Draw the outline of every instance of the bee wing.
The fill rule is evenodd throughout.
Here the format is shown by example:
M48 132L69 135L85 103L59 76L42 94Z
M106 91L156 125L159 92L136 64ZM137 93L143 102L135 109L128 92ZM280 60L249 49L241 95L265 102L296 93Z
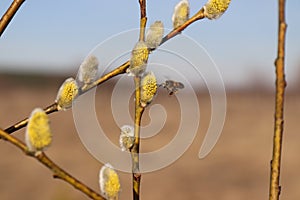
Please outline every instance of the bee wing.
M184 84L180 82L177 82L177 88L179 89L183 89L184 88Z

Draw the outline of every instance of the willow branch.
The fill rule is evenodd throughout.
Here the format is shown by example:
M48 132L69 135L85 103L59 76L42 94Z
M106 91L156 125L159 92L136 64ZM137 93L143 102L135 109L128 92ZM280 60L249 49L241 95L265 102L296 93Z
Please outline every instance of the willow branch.
M26 0L14 0L8 9L4 14L0 20L0 37L1 37L3 33L14 16L18 10L25 1Z
M127 61L117 68L106 74L101 77L92 84L85 88L84 90L80 91L80 95L87 92L93 88L101 84L118 75L126 73L127 68L130 66L130 63L131 62ZM169 33L162 39L161 45L170 39L181 33L184 30L193 23L199 20L204 18L203 11L203 9L202 9L198 12L182 25L175 29L174 29ZM5 130L6 132L10 134L26 126L28 121L27 117L26 119L25 119L6 129ZM57 109L52 109L49 113L45 113L50 114L57 111ZM50 107L54 105L55 104L48 106Z
M285 0L279 0L279 19L278 42L278 53L277 57L275 61L276 73L276 87L275 110L274 130L273 147L273 153L271 163L270 183L269 200L279 200L279 196L281 191L280 182L279 184L280 178L281 154L282 150L282 140L284 124L284 97L286 84L285 77L284 67L285 63L285 45L286 31L287 25L285 21Z
M141 172L140 174L139 165L139 156L140 134L140 127L142 114L144 110L144 108L140 106L141 96L141 88L140 90L141 82L141 77L137 76L138 77L134 77L135 89L135 116L134 131L134 135L135 139L134 144L131 150L132 164L132 177L133 199L135 200L139 200L140 198ZM139 0L140 10L140 30L139 41L145 41L145 29L147 21L146 10L146 0Z
M91 189L81 182L72 176L57 165L48 157L43 152L34 154L34 153L28 151L28 149L25 144L18 139L10 135L4 131L0 129L0 136L23 151L26 155L33 157L53 172L53 177L56 178L60 179L68 183L78 190L85 194L91 198L97 200L104 200L104 198L96 192Z
M139 77L134 77L135 89L135 116L134 133L135 141L133 146L131 150L132 161L133 189L133 198L134 200L138 200L140 195L140 191L141 175L139 171L139 156L140 136L140 128L142 115L144 111L144 106L143 108L140 104L141 96L141 78Z
M108 80L118 75L126 72L126 70L129 66L129 61L126 62L114 70L106 74L97 80L92 84L85 88L85 90L81 91L80 90L80 94L86 93L86 92ZM26 118L5 129L5 133L6 132L10 134L26 126L28 122L28 118ZM53 104L44 109L47 115L58 111L56 102Z

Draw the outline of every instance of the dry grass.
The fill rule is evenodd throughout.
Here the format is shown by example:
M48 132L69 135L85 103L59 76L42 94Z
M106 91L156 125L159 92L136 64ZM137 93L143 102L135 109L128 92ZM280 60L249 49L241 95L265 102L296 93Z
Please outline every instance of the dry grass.
M228 92L228 109L226 121L222 135L213 152L203 160L199 160L197 156L205 132L208 126L210 115L210 103L208 95L204 93L199 94L202 121L199 132L195 140L187 152L176 162L163 170L143 175L142 182L142 199L198 199L205 200L218 199L222 200L259 199L264 199L268 197L269 176L269 163L272 148L274 101L273 96L262 91L240 92ZM25 198L33 200L37 199L50 200L72 199L73 200L88 198L63 182L52 178L50 171L34 160L26 156L7 142L1 141L0 146L0 200ZM82 145L76 132L73 121L71 111L50 114L51 124L54 134L54 142L47 152L50 157L68 171L98 191L98 171L102 165L89 154ZM1 77L0 82L0 88L2 95L0 99L0 123L2 128L6 128L13 123L24 118L37 106L44 107L53 102L58 87L64 78L45 79L25 78L12 79ZM298 156L300 136L298 132L300 109L300 96L295 93L287 95L285 111L285 132L283 148L282 173L281 182L283 187L281 198L289 200L297 199L300 195L299 187L300 179L300 160ZM171 100L167 95L159 95L154 103L168 104L168 120L164 132L153 138L142 142L141 151L147 151L164 145L173 137L172 133L178 119L176 113L176 101ZM121 177L122 191L119 199L131 199L131 174L120 173ZM111 138L116 139L119 131L109 117L106 122ZM101 89L102 96L96 97L104 99L110 94L109 89ZM98 111L110 111L105 104L97 105ZM24 129L13 134L23 138Z

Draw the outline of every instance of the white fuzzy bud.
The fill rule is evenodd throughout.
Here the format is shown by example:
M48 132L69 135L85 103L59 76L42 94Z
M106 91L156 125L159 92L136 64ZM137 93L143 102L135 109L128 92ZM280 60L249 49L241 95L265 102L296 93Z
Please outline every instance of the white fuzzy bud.
M164 26L162 22L160 21L155 21L150 27L146 34L146 43L149 49L156 49L160 44L162 40L164 33Z
M97 75L98 69L98 60L96 56L91 55L84 60L80 66L78 74L78 78L79 82L86 84L90 84L94 81L95 81Z
M133 127L128 125L125 125L121 127L121 132L119 140L119 143L122 151L130 151L130 150L134 144L134 139L135 141L134 134L134 129Z
M172 18L173 26L174 29L178 28L180 26L186 22L189 18L190 11L189 4L188 0L182 0L175 6Z

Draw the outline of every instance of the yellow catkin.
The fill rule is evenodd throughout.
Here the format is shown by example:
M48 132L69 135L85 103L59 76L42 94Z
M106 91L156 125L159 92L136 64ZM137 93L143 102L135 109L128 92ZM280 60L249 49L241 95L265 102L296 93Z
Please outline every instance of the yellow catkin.
M117 173L112 167L110 164L106 164L100 169L99 178L99 182L101 191L105 196L108 199L117 199L118 195L120 191L120 183L119 178Z
M130 65L128 69L127 70L128 75L139 76L145 72L146 66L148 60L149 52L148 48L145 42L141 41L139 41L135 46L131 54Z
M150 27L146 34L146 43L149 49L156 49L160 44L162 40L164 33L164 26L162 22L160 21L155 21Z
M174 29L180 26L186 22L189 18L190 11L189 4L188 0L182 0L175 6L172 18L173 26Z
M50 145L52 140L52 134L50 128L48 116L41 108L37 108L32 111L32 112L29 118L29 119L26 130L25 139L26 144L30 151L42 151L42 150Z
M76 82L73 78L69 78L65 80L65 81L61 86L58 92L56 100L57 105L59 110L65 110L71 107L72 105L73 100L77 97L78 93L78 86Z
M157 83L155 75L151 72L148 72L142 77L141 82L141 106L146 107L152 100L156 93L157 89Z
M229 0L210 0L205 4L204 9L204 15L209 19L216 19L220 17L227 9L231 1Z

